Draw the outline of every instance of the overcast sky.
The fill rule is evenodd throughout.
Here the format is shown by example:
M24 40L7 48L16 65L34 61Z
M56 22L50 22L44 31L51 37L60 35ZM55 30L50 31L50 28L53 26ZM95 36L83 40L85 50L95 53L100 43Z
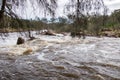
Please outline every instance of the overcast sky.
M104 0L106 6L107 4L108 7L110 12L114 11L116 9L120 9L120 0Z
M110 13L116 9L120 9L120 0L103 0L105 4L109 9L109 13ZM57 11L57 12L59 15L60 16L64 15L63 14L63 5L69 0L57 0L61 3L59 3L59 7ZM62 14L61 15L61 13L62 13Z
M116 9L120 9L120 0L103 0L106 6L109 8L109 13L110 13ZM40 17L42 16L43 17L43 13L40 14L39 12L35 12L35 14L33 13L33 9L29 8L30 5L29 5L29 2L28 2L28 7L27 7L27 10L24 13L28 13L26 15L24 15L24 18L35 18L35 16L39 16ZM58 4L58 9L56 10L56 14L58 18L58 16L65 16L63 12L63 8L65 4L67 3L69 0L58 0L59 1L59 4ZM23 16L23 14L20 15ZM29 1L29 0L28 0ZM35 15L36 14L36 15Z

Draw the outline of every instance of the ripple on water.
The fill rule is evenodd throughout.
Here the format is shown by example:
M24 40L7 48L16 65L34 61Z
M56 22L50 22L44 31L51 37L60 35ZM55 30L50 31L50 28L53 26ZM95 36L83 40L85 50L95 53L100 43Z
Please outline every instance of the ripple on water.
M45 54L46 53L36 53L37 57L37 59L42 60L47 60L44 58Z

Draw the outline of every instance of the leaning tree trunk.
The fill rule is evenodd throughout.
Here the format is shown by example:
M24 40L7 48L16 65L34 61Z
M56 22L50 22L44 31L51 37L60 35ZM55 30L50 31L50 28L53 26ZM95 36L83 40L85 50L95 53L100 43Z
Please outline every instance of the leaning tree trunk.
M6 0L2 0L2 3L0 13L0 22L2 18L3 18L5 9L6 4Z
M75 36L78 34L76 33L81 31L79 29L81 28L78 28L78 26L83 25L85 25L86 21L85 23L85 19L83 24L80 19L81 18L82 20L83 15L82 17L82 12L80 11L80 7L81 5L80 0L77 0L77 4L76 13L76 19L75 28L76 26L75 30L76 34L75 32ZM85 38L85 33L83 29L81 29L82 31L81 37L82 35L84 40ZM81 23L80 24L80 22L81 22Z

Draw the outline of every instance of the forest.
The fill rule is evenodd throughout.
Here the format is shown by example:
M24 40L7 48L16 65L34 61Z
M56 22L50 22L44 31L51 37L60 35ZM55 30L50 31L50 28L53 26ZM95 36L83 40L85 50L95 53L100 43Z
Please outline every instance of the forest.
M5 14L1 14L1 20L3 17L3 21L2 19L0 25L1 27L0 32L3 33L11 32L28 31L47 29L49 29L53 30L58 33L63 32L70 32L83 33L83 31L85 35L94 36L104 36L115 37L119 37L120 35L119 31L120 23L119 25L120 19L120 11L119 9L115 10L110 14L108 14L109 7L108 9L101 0L98 0L98 3L93 1L93 3L97 4L101 4L97 6L95 5L93 6L97 8L92 12L89 12L91 11L87 9L92 6L94 4L88 4L90 5L86 4L91 2L90 1L83 5L81 4L77 4L79 3L79 0L78 1L78 2L74 2L74 3L70 5L66 4L65 7L65 9L66 13L69 11L70 13L70 10L71 8L75 8L76 9L75 12L71 13L71 14L69 13L67 14L66 15L66 17L61 17L55 18L54 15L54 10L53 8L53 12L51 8L51 13L49 9L48 8L48 12L50 12L53 17L53 18L48 19L44 17L42 18L37 17L34 19L20 19L17 14L16 15L14 11L13 13L12 7L10 10L10 7L6 4L3 8L4 10L4 7L7 7L9 11L7 12L2 12ZM25 5L25 1L21 2L18 1L19 5L17 5L17 1L12 1L14 2L10 5L13 5L13 7L17 6L22 6L19 4L24 3L21 5ZM53 1L53 4L50 5L56 5L58 4ZM42 6L45 8L46 8L47 3ZM78 9L77 11L76 5L77 5ZM103 12L101 13L102 10L100 9L103 9ZM1 8L1 13L2 11L2 6ZM70 8L69 10L68 10L68 6ZM82 7L81 8L79 8L81 5ZM81 10L82 8L83 7L83 11ZM89 7L85 7L85 6L89 6ZM84 3L84 0L83 2L80 3ZM14 5L15 3L15 6Z

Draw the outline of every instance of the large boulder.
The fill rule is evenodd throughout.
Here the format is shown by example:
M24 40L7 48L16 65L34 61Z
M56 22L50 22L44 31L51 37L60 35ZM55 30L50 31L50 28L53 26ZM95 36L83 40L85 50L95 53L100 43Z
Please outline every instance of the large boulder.
M18 37L17 41L17 45L23 44L25 41L22 37Z

